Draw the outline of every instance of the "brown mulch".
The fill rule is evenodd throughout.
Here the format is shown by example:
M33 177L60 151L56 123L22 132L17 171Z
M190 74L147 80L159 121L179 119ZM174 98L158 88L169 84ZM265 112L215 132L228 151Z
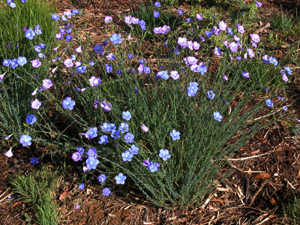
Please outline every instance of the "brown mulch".
M75 177L66 177L60 188L57 200L62 219L60 224L141 224L280 224L288 224L281 216L281 202L286 202L295 194L300 195L300 153L299 149L300 139L291 130L290 126L285 121L279 121L278 123L259 132L248 144L233 155L224 171L231 169L234 173L219 186L215 194L208 197L204 205L200 207L180 209L176 207L169 209L164 209L153 205L136 190L130 190L126 196L115 193L103 198L101 189L99 185L88 184L83 192L78 192L78 185L79 175L69 167L70 173ZM120 26L124 25L118 16L128 14L131 8L139 6L140 0L81 0L75 1L65 0L59 2L59 8L61 12L70 9L84 9L85 16L77 25L84 27L82 34L89 33L96 43L103 42L106 38L104 18L108 15L113 16L115 23ZM7 197L14 195L10 188L9 178L17 174L25 173L32 167L28 159L35 153L28 153L26 149L14 150L14 157L10 159L0 154L0 169L1 173L0 186L0 224L26 224L26 213L30 216L35 214L26 203L19 199L8 200ZM290 0L276 0L268 1L262 0L265 10L272 10L277 13L282 9L288 12L300 7L300 3ZM298 73L294 74L299 81L292 84L288 91L290 98L294 103L295 117L300 118L299 90L300 86ZM80 208L76 210L75 205L78 200Z

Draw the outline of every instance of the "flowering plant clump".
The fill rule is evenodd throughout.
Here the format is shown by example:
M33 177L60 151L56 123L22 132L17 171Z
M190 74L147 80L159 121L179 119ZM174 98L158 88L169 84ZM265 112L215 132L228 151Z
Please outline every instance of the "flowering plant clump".
M104 42L86 46L74 35L76 16L81 13L77 10L67 11L62 14L52 14L49 18L58 27L54 36L57 44L49 53L40 39L44 30L43 26L37 25L33 28L27 28L23 35L27 42L31 43L34 54L29 57L19 56L7 57L2 61L1 74L1 93L9 100L8 90L10 82L19 87L27 85L29 91L20 90L26 94L22 106L23 114L18 116L14 132L9 133L9 126L3 128L7 141L12 135L22 147L31 146L34 142L57 149L57 154L68 154L74 166L78 166L87 178L96 173L103 196L109 196L114 190L114 186L136 184L146 196L158 205L177 204L181 206L200 204L206 195L210 194L217 185L217 172L224 166L227 157L244 145L258 131L267 125L262 115L271 112L279 117L288 115L289 110L283 97L273 94L279 90L272 82L280 84L282 89L293 73L290 67L282 66L280 61L264 49L259 34L251 33L241 24L228 24L225 20L215 21L207 26L203 24L205 17L200 14L186 19L182 10L178 8L178 13L163 12L161 2L155 1L148 13L124 16L124 22L131 28L128 34L119 27L114 27L112 15L107 15L104 20L106 26L115 28ZM140 50L146 38L152 38L153 48ZM38 158L31 158L31 164L38 164ZM85 184L81 183L77 189L84 190ZM5 155L13 157L10 149ZM17 97L11 102L20 104ZM3 113L3 117L10 118L11 115ZM261 3L257 2L255 7L261 7ZM228 144L234 137L235 141Z

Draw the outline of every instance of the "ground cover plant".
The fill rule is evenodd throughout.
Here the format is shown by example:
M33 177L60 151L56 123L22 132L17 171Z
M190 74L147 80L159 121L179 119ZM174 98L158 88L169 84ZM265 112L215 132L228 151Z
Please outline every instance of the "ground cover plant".
M289 116L289 110L283 96L285 85L293 71L268 53L260 43L260 36L255 33L247 32L241 24L227 24L221 18L202 24L202 15L197 14L193 17L183 18L184 12L179 10L177 17L181 22L171 28L165 24L147 31L148 17L137 18L129 15L124 16L124 22L132 29L132 33L126 33L113 24L111 17L104 18L111 30L103 43L92 45L86 40L78 39L72 18L81 12L75 10L66 12L62 15L52 14L52 18L59 28L55 36L59 41L47 60L41 62L32 58L31 65L33 72L27 71L25 67L13 68L12 63L5 58L3 64L2 90L1 95L8 102L15 101L16 107L12 106L13 110L22 109L20 113L18 129L11 131L9 123L4 123L3 128L6 132L3 139L11 149L5 154L11 158L14 147L20 144L25 148L45 147L49 149L46 153L55 156L65 153L75 162L71 165L81 168L84 174L79 189L84 189L84 181L96 176L101 186L105 197L115 190L122 189L122 185L135 185L155 204L163 207L200 205L230 173L220 174L220 169L224 167L227 159L237 150L244 146L255 133L284 116ZM27 102L8 99L11 94L7 91L13 85L26 85L28 98ZM161 5L157 1L152 6L154 20L162 16ZM139 35L138 29L153 33L149 37ZM154 45L143 48L143 41L148 41ZM47 73L39 72L41 64L47 69ZM3 121L13 113L9 112L2 115ZM39 73L34 78L31 73ZM32 34L25 38L31 40Z

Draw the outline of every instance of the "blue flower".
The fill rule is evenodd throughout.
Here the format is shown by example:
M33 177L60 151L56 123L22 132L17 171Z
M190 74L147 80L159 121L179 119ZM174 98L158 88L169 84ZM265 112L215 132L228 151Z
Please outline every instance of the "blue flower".
M25 31L25 37L30 40L34 40L33 39L35 35L35 32L31 29L33 28L29 28L29 29Z
M64 109L66 109L73 110L74 104L75 106L75 101L72 101L71 97L66 97L66 99L62 101L62 105Z
M155 8L156 7L160 7L161 5L161 3L157 1L157 2L154 3Z
M34 33L35 31L35 35L39 35L42 34L42 29L40 29L40 25L36 25L35 28Z
M77 67L76 68L77 72L82 74L82 73L86 72L86 68L88 67L81 65Z
M100 54L104 52L104 50L102 46L97 44L94 46L94 50L95 52Z
M103 192L103 196L109 196L111 192L109 188L105 188L101 191Z
M26 57L23 57L19 56L17 60L18 64L18 65L22 66L26 64L27 62L27 61Z
M178 9L178 13L179 15L183 15L183 11L180 9Z
M121 134L119 130L113 130L111 136L112 137L115 139L119 139L117 138L121 137Z
M133 156L133 155L130 151L126 151L121 154L123 161L131 161Z
M31 115L27 115L26 118L26 123L31 124L29 125L33 125L37 120L37 119L34 115L30 114Z
M111 128L111 124L104 122L102 126L99 127L101 128L103 132L108 132L112 131Z
M90 139L97 137L97 128L95 127L91 128L90 127L86 133L87 138Z
M52 14L51 17L54 21L58 21L59 20L59 16L56 14Z
M156 18L158 18L160 14L158 13L160 12L154 11L153 13L153 17Z
M126 142L127 143L133 143L134 137L135 136L131 133L127 133L124 137L124 139Z
M73 39L72 35L67 35L65 38L66 41L69 42Z
M116 45L116 44L120 44L122 42L121 35L122 34L113 34L110 39L110 42Z
M278 64L278 60L277 62L276 58L270 56L269 59L269 63L274 64L272 65L277 66Z
M30 163L34 165L38 164L38 159L36 157L32 157Z
M130 153L134 155L137 154L138 154L139 148L137 146L133 145L132 145L129 150Z
M272 101L270 100L272 99L268 99L267 98L266 103L269 107L273 107L274 105Z
M89 148L87 152L88 158L92 158L91 157L95 158L97 154L97 150L94 148Z
M18 65L18 60L16 59L12 59L10 65L12 69L15 69L19 64Z
M78 187L79 190L83 190L85 186L84 183L81 183Z
M215 95L213 91L211 90L212 91L207 91L207 94L208 98L213 99L214 99Z
M223 118L221 114L218 112L214 112L213 115L215 120L219 121L220 123L222 119Z
M131 113L128 111L123 111L122 114L122 118L128 121L131 119Z
M106 175L104 174L102 174L98 176L98 178L99 182L104 183L106 180Z
M99 142L97 143L102 144L108 143L108 136L106 135L102 135L100 138Z
M115 178L117 184L125 184L126 176L125 176L121 173L119 173Z
M151 171L149 172L154 172L158 171L160 167L160 163L156 163L150 162L150 164L147 168Z
M122 134L128 132L129 128L129 124L125 123L121 123L118 129Z
M4 65L2 66L7 66L5 67L10 66L11 62L11 60L9 59L4 59L2 64Z
M160 157L165 161L171 157L171 155L170 155L168 150L166 149L160 149L159 157Z
M95 169L96 169L99 162L99 160L94 158L95 157L89 157L86 161L87 168L88 170Z
M84 152L84 148L82 147L77 147L78 152L82 155Z
M108 64L105 64L105 71L106 69L107 73L111 73L112 71L112 66Z
M203 75L207 72L207 68L204 63L202 63L196 68L197 72L198 72L202 73L200 74Z
M284 68L287 72L290 76L292 73L292 71L290 67L284 67Z
M32 137L29 135L21 135L20 139L20 143L24 146L22 147L29 146L33 143L31 143Z
M180 132L175 130L174 128L170 134L173 140L179 140L180 138Z

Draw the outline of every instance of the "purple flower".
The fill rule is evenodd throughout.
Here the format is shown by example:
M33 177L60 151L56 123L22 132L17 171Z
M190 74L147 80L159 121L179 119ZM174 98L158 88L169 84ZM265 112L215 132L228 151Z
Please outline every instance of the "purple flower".
M106 180L106 175L104 174L102 174L98 176L98 178L99 182L104 183Z
M76 152L72 154L72 158L74 162L76 162L80 160L82 160L81 154L78 152Z
M238 24L237 23L238 31L239 33L243 34L244 32L244 27L242 25Z
M173 79L173 80L177 80L179 78L179 74L178 71L171 71L171 73L170 77L174 78Z
M88 66L80 65L76 67L76 72L81 73L81 74L85 72L87 67Z
M197 85L198 86L197 82L190 82L189 85L190 85L187 91L189 97L194 97L196 94L198 90L198 89Z
M35 100L31 102L31 108L35 109L39 109L41 105L41 102L37 99L35 99Z
M124 137L124 139L126 142L127 143L133 143L134 139L134 135L131 133L127 133Z
M272 107L274 106L273 101L272 103L271 99L267 99L266 102L267 106Z
M256 1L256 5L259 9L262 5L262 3L258 1Z
M9 158L13 156L12 149L11 147L4 155L7 157L9 157Z
M179 15L183 15L183 11L180 9L178 9L178 13Z
M31 115L27 115L26 118L26 123L31 124L29 125L33 125L37 120L37 119L34 115L30 114Z
M178 41L177 43L182 47L185 48L187 45L187 39L185 38L180 37L179 36Z
M100 105L106 113L107 112L108 112L112 110L112 104L108 102L107 103L104 99L104 101L100 103Z
M44 79L43 82L43 87L44 89L48 89L52 87L53 85L52 81L49 79Z
M72 101L71 97L67 97L62 101L62 105L64 109L66 109L73 110L74 104L75 106L75 101Z
M148 132L149 130L149 129L144 123L141 127L144 132Z
M174 128L170 134L173 140L179 140L180 138L180 132L175 130Z
M36 59L31 61L32 65L32 67L38 68L39 66L40 68L41 62L38 60L40 59Z
M215 47L214 52L215 55L220 56L222 53L220 48L219 47Z
M203 17L202 14L196 14L196 18L201 21L202 19L203 21Z
M33 143L31 143L32 137L28 135L21 135L20 139L20 143L24 146L23 147L29 146Z
M249 72L244 72L243 71L242 76L246 78L250 78L250 76Z
M292 73L292 71L290 67L284 67L284 68L287 72L290 76Z
M83 190L85 186L84 183L81 183L78 187L79 190Z
M250 36L252 40L253 41L257 43L260 41L260 38L258 34L250 34Z
M165 149L160 149L159 157L160 157L165 161L171 157L170 153L169 155L169 150Z
M112 17L110 16L106 16L105 19L105 23L108 23L112 21Z
M105 188L101 191L103 192L103 196L109 196L111 192L109 188Z
M115 178L117 184L125 184L126 176L123 175L123 173L119 173Z
M95 86L93 87L100 85L102 81L101 80L100 78L97 78L93 76L89 79L90 86Z
M238 48L238 46L235 42L231 42L229 45L229 47L232 53L233 52L237 52Z
M219 22L219 28L221 31L225 31L227 27L227 25L223 20Z
M223 118L221 114L218 112L214 112L213 115L215 120L219 121L220 123L222 119Z
M121 38L121 34L113 34L110 39L110 42L116 45L116 44L120 44L122 42Z
M158 18L160 14L158 13L160 12L154 11L153 13L153 17L156 18Z

